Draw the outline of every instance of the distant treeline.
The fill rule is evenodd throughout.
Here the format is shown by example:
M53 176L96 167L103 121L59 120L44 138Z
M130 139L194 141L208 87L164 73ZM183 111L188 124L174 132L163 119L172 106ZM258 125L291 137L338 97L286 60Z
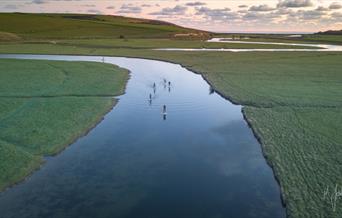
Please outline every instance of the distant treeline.
M327 30L329 31L319 32L315 34L331 35L342 35L342 30Z

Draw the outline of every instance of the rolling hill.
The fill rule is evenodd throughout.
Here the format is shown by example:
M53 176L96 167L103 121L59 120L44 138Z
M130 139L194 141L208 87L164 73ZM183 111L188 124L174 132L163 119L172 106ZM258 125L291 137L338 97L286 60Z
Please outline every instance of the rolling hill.
M144 19L121 17L123 16L76 14L39 14L17 13L0 13L0 25L1 29L0 36L0 40L5 41L25 39L23 40L56 39L85 39L106 38L110 39L115 38L171 38L179 36L186 36L198 38L207 38L210 33L203 31L181 27L171 23L160 21Z

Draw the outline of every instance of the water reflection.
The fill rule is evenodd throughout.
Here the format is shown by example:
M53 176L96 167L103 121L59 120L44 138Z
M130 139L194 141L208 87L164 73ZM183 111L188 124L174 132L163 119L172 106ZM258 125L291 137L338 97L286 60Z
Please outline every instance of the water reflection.
M269 42L251 41L247 41L231 40L224 38L213 38L207 41L210 42L217 42L237 44L251 44L270 45L279 45L298 46L309 47L318 48L319 50L338 51L342 51L342 46L340 45L319 44L301 43L291 43L273 42ZM273 50L285 50L283 49L270 49ZM295 49L298 50L302 50L300 49Z
M279 48L273 49L240 49L218 48L214 49L208 48L163 48L155 49L153 50L175 51L210 51L233 52L294 52L298 51L315 52L321 52L338 51L342 51L342 46L340 45L317 44L313 44L305 43L302 44L298 43L287 43L267 42L263 42L245 41L227 40L224 38L214 38L207 41L210 42L215 42L245 44L250 44L273 45L279 45L298 46L313 47L311 48L303 48L283 49Z
M211 95L215 93L215 91L210 85L209 90L209 95Z
M166 105L163 105L162 111L163 119L164 120L166 120L167 111L166 110Z

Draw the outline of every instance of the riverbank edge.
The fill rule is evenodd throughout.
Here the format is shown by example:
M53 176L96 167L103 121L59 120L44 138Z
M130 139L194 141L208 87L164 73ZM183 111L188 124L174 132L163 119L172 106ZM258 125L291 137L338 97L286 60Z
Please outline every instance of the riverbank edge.
M271 161L269 155L271 154L266 153L265 148L266 145L262 136L258 132L256 126L253 125L252 117L249 117L245 110L245 107L253 107L253 105L247 105L241 104L237 101L232 98L231 96L223 94L222 92L217 89L209 79L205 77L205 73L191 69L184 65L177 63L173 62L169 62L171 63L178 64L189 71L199 75L210 85L215 92L223 98L229 101L233 104L236 105L241 106L241 112L246 123L251 130L254 136L257 140L260 145L262 153L263 156L268 166L271 168L273 175L274 178L278 184L280 191L280 196L281 202L283 206L285 209L286 217L291 217L290 215L290 211L288 211L287 202L284 189L282 185L281 178L281 177L278 173L277 169L274 166L273 162Z
M39 160L31 164L24 169L22 175L18 175L14 180L14 181L7 184L0 188L0 194L28 180L33 174L41 169L44 165L46 161L44 158L48 157L52 157L56 156L83 137L87 135L98 125L102 122L107 114L114 109L115 106L119 103L120 99L116 98L126 93L126 89L128 82L131 77L131 73L128 69L122 68L116 65L112 64L111 65L117 66L120 70L124 70L127 75L126 79L119 92L115 95L109 96L81 96L84 97L94 97L111 98L111 101L106 108L104 108L103 112L94 115L95 122L88 126L85 126L84 129L81 129L78 134L73 135L69 140L62 144L57 146L55 150L51 153L43 155L34 155ZM62 97L64 96L59 96Z
M271 169L273 173L274 178L278 184L280 191L280 196L281 202L286 212L286 217L290 217L286 201L287 202L284 189L283 188L281 181L281 177L279 175L277 170L272 162L269 157L270 154L266 153L265 149L265 145L263 137L258 133L257 129L253 124L252 117L249 117L245 110L245 107L253 107L253 105L247 105L241 104L230 96L224 94L216 88L213 84L209 79L205 77L205 73L201 73L201 72L190 69L184 65L178 63L174 63L174 64L178 64L183 67L192 72L201 76L212 88L215 92L223 98L229 101L233 104L236 105L241 106L241 112L246 123L251 130L254 136L257 140L261 147L262 154L267 164ZM174 62L169 62L172 63Z
M232 104L237 105L242 107L241 110L244 119L246 123L259 143L261 147L263 157L264 157L267 164L272 170L274 179L276 180L279 186L280 190L280 196L281 202L286 212L286 217L290 217L287 205L287 200L282 186L281 179L278 173L270 159L265 151L265 145L262 138L258 133L256 129L252 123L251 120L245 112L243 107L250 106L255 106L241 103L234 99L230 96L225 94L218 90L218 88L206 77L206 73L198 71L184 64L178 62L165 59L161 58L148 57L140 56L128 56L123 55L113 56L104 55L104 57L112 57L133 58L142 59L156 61L160 61L178 65L186 69L191 72L201 76L203 80L205 80L212 88L215 92L223 98L231 102ZM82 56L102 56L98 55L72 54L62 54L56 53L57 54L49 53L51 54L28 53L24 53L20 54L16 53L0 53L0 54L23 55L59 55Z

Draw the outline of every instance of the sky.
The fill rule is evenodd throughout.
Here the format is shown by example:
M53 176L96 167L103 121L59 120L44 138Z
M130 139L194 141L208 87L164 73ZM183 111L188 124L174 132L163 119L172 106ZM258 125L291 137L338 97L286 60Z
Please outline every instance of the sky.
M22 12L45 13L78 13L97 14L116 15L132 17L154 19L168 21L183 26L218 32L294 32L302 33L322 31L332 29L342 29L342 0L147 0L143 1L127 0L18 0L0 0L0 12Z

